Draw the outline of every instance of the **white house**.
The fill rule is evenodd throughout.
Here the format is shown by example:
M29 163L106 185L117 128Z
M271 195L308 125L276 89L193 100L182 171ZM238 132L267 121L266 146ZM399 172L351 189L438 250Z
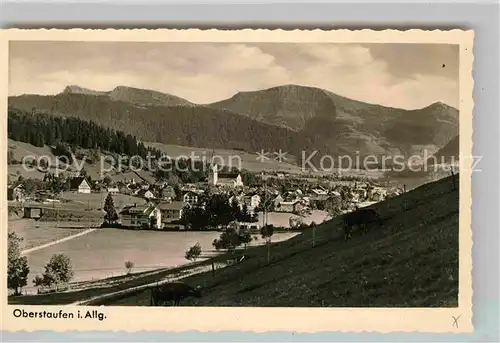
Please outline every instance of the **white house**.
M188 203L180 201L175 201L171 202L163 202L158 205L158 207L162 213L162 223L163 225L171 223L177 221L181 220L184 211L189 205Z
M248 230L252 233L256 233L259 232L260 228L260 226L258 222L237 222L237 229L240 230Z
M137 194L137 196L138 196L145 199L149 200L154 198L155 196L151 190L140 189Z
M90 194L91 192L91 188L88 181L87 181L85 177L76 177L70 180L70 189L71 191L75 191L79 193Z
M245 197L245 204L246 204L248 209L253 212L260 204L261 200L261 197L257 194L252 194L254 195L246 196Z
M315 195L319 196L320 195L327 195L328 193L328 191L322 188L314 188L316 189L312 189L311 192Z
M150 203L143 205L133 205L125 206L120 213L121 224L123 227L140 228L160 228L162 219L160 210L157 205Z
M192 191L188 191L184 193L182 197L182 201L191 205L193 205L197 203L199 199L199 197L197 193Z

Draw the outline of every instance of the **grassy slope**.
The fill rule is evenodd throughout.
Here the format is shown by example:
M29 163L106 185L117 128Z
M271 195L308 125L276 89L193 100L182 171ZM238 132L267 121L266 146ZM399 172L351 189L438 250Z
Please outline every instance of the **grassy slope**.
M197 299L187 299L183 304L189 306L270 306L395 307L430 307L458 305L458 191L453 191L450 177L424 185L412 191L374 206L386 220L384 226L365 235L356 232L351 241L345 243L339 231L340 223L338 219L319 225L316 231L316 247L312 249L310 231L284 242L272 246L272 263L267 265L265 247L253 249L249 260L239 265L219 271L214 282L210 272L187 278L186 283L203 285L205 289L203 298ZM150 293L143 292L108 304L116 305L148 306ZM408 212L402 211L406 200Z

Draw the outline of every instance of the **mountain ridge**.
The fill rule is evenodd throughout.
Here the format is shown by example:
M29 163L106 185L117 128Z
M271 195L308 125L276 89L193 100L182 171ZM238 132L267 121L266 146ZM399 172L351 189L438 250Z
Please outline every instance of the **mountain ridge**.
M196 104L192 103L187 100L177 96L170 94L148 89L144 89L127 86L117 86L113 89L109 91L98 91L74 85L69 85L64 88L64 91L55 95L64 94L75 94L108 96L111 100L118 101L124 101L139 106L195 106Z
M215 148L230 148L238 147L261 150L255 142L265 141L262 137L258 139L251 136L274 134L286 141L271 148L290 148L290 140L296 139L307 149L315 148L315 144L322 147L323 151L353 155L408 155L421 154L425 149L432 154L440 149L458 134L458 110L439 101L420 109L408 110L393 108L352 100L320 88L296 85L283 85L259 91L240 92L225 100L207 105L198 105L170 94L124 86L119 86L108 92L95 91L77 86L68 86L60 93L54 96L23 95L9 98L9 106L26 111L35 110L49 114L78 117L133 134L142 139L168 144ZM293 152L299 152L298 145L294 144ZM158 128L154 121L160 123ZM208 119L216 123L209 123Z

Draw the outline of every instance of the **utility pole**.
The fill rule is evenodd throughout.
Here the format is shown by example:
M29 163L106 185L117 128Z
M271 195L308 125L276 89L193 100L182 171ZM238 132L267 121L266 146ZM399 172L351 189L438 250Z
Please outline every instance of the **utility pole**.
M90 220L91 222L90 213L90 200L88 200L88 213L89 211L88 216L88 227L90 230Z

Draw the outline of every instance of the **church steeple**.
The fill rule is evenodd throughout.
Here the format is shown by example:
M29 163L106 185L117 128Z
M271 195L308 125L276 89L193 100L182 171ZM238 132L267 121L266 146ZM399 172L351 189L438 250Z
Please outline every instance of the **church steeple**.
M218 171L217 164L214 164L213 162L214 150L212 150L209 163L210 168L209 183L210 184L214 186L216 186L218 181Z
M218 169L216 164L213 164L211 167L211 174L210 183L214 186L216 186L218 181Z

